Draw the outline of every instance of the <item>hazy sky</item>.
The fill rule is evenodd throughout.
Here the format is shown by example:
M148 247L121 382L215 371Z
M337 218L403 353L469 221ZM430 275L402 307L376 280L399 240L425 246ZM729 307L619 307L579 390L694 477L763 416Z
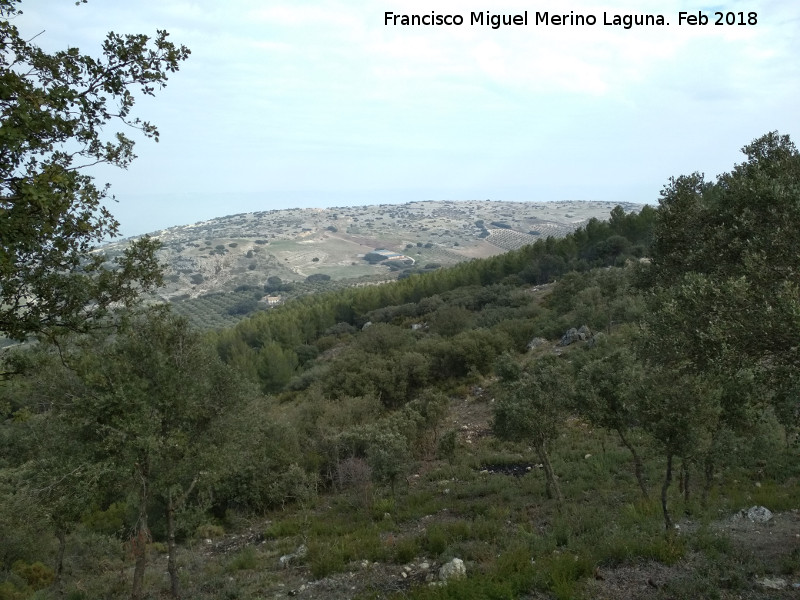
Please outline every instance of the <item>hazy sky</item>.
M106 169L94 171L100 181L109 181L119 202L111 207L127 235L239 212L306 206L326 206L436 199L552 200L575 199L655 203L668 177L700 170L712 177L741 161L740 147L772 129L800 138L800 3L795 0L732 0L716 6L677 0L587 0L569 3L562 0L204 0L94 0L77 7L73 0L23 0L17 25L28 38L44 30L35 40L49 51L74 46L95 55L106 32L154 34L157 28L169 30L172 40L187 45L193 54L157 96L137 103L137 115L159 125L161 142L139 141L138 158L128 171ZM385 26L385 11L401 14L462 15L462 26ZM638 11L664 15L669 25L626 28L602 25L605 17ZM471 11L521 15L527 9L528 26L470 26ZM596 16L595 26L534 25L535 12ZM714 11L750 14L757 13L755 25L714 25ZM708 25L678 25L679 11L707 14Z

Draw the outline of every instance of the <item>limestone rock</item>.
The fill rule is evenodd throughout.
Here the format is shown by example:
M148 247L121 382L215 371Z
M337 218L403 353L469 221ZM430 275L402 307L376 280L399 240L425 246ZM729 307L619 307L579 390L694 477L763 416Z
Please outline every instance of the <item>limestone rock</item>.
M453 558L452 560L442 566L439 571L439 578L443 581L454 580L466 578L466 569L462 560L458 558Z
M741 510L733 516L733 521L738 521L747 520L751 522L761 524L766 523L773 518L772 512L768 509L762 506L754 506L750 508Z
M747 510L746 515L747 519L755 523L765 523L769 521L773 518L772 512L768 509L762 506L754 506Z
M593 336L589 327L583 324L579 329L572 328L567 331L561 339L558 345L561 346L567 346L580 341L590 341Z
M308 553L308 549L306 545L302 544L297 549L294 553L284 555L279 558L279 566L282 568L288 568L293 561L306 557Z
M562 337L558 345L561 346L567 346L579 341L578 332L576 328L570 328Z
M527 348L529 351L547 344L547 339L539 337L535 337L528 343Z
M786 588L788 584L786 580L782 578L776 577L765 577L757 581L759 585L765 588L775 590L782 590Z

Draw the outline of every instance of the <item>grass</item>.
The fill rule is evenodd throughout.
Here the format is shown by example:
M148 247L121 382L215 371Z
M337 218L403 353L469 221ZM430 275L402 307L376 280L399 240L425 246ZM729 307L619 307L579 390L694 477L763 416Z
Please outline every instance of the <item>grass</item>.
M260 563L259 556L255 548L251 546L246 546L236 554L228 564L227 569L230 572L256 569Z
M482 464L513 464L527 460L535 463L535 457L516 452L498 455L495 443L487 441L485 448L475 448L471 455L462 455L457 465L443 465L418 479L419 484L392 497L377 498L365 516L353 515L350 502L327 502L329 507L312 518L307 530L310 541L309 566L312 577L323 577L352 568L354 562L364 560L401 564L424 559L440 564L457 555L471 567L468 582L453 582L444 587L414 587L397 598L514 598L529 590L539 590L563 599L580 597L583 582L598 566L611 567L643 559L674 564L687 554L686 539L664 534L659 502L642 500L632 476L627 474L628 454L611 447L604 452L597 440L591 440L590 448L598 452L599 460L585 459L586 448L570 447L555 461L565 487L578 498L561 515L545 497L541 473L537 469L520 478L480 472ZM289 519L272 526L270 536L298 534L297 522ZM697 543L724 550L724 543L709 538ZM615 469L624 475L625 486L603 471Z
M713 488L705 507L699 502L700 482L695 483L695 497L685 506L676 484L670 491L670 504L677 521L689 510L695 526L665 535L658 493L663 462L654 451L643 450L651 498L643 499L633 476L629 453L617 446L612 436L572 423L553 447L553 463L568 501L562 513L545 496L542 470L534 468L521 477L481 472L485 464L538 463L535 455L524 445L500 444L489 436L458 450L452 465L442 460L418 465L418 475L398 486L395 495L376 487L369 499L353 498L353 490L321 493L314 506L276 511L262 528L263 542L223 554L185 553L182 565L186 597L252 599L270 596L280 581L316 580L341 574L362 573L362 561L379 564L369 569L398 572L403 566L429 562L432 572L454 556L466 561L468 579L433 587L417 580L393 596L391 589L361 585L359 598L432 599L513 599L536 593L559 600L592 598L593 572L652 563L682 566L659 593L665 598L717 598L751 588L753 579L770 572L795 577L800 571L800 551L791 552L769 567L740 551L734 541L710 525L712 521L758 503L776 511L796 508L800 490L796 479L774 481L762 475L756 487L751 467L727 473ZM97 577L97 582L125 593L129 577L119 577L119 565ZM295 551L300 544L306 544L309 552L282 571L278 566L279 556ZM204 537L216 537L219 528L206 525ZM152 578L150 590L166 584ZM159 576L154 566L148 576Z

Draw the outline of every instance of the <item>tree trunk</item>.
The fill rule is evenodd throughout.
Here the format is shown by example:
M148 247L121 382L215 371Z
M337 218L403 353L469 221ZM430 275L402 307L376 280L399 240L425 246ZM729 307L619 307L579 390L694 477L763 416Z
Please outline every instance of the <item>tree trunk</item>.
M672 521L668 510L667 501L667 493L672 480L672 465L673 457L672 453L667 453L667 460L666 471L661 493L661 501L666 531L669 532L672 530Z
M170 591L172 598L176 599L180 598L180 589L176 561L175 526L175 506L172 495L170 493L167 505L168 546L168 571L170 579Z
M690 462L687 458L682 460L681 475L681 489L683 493L684 497L684 502L688 505L690 498Z
M635 448L629 441L620 427L617 431L622 444L629 450L632 455L634 464L634 470L636 478L644 499L649 501L649 496L646 484L644 480L643 467L642 461Z
M703 507L706 507L707 503L708 494L711 488L715 471L715 465L713 459L707 457L705 462L704 469L705 480L702 492L702 503Z
M66 546L66 530L62 527L58 527L56 534L59 543L56 560L55 578L53 584L59 598L63 598L64 594L63 583L63 563Z
M147 466L137 465L140 478L139 511L136 529L132 542L132 547L135 560L135 567L134 571L132 592L131 596L132 600L141 600L143 596L143 581L145 572L147 555L147 544L150 539L147 516L147 506L149 497L148 480L148 471Z
M548 498L555 498L559 511L563 509L564 501L563 496L549 460L549 456L546 447L546 442L536 444L537 453L543 465L546 481L546 491Z

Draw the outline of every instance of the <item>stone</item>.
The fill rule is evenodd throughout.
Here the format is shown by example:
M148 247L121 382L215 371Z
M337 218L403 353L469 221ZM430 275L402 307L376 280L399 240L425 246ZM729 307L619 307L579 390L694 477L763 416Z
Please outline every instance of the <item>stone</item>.
M773 513L768 509L762 506L754 506L746 510L741 510L741 518L745 518L754 523L766 523L773 518Z
M283 555L279 558L279 567L284 568L288 568L294 560L305 557L308 553L308 549L306 545L302 544L297 549L294 553Z
M606 336L603 332L597 332L592 335L589 339L587 343L587 348L594 348L605 340Z
M440 580L445 581L462 579L466 578L466 569L463 561L458 558L453 558L452 560L442 566L439 571L439 576Z
M528 343L527 348L529 351L547 344L547 339L540 337L535 337Z
M576 328L570 328L564 335L559 342L558 346L567 346L580 340L579 339L578 332Z
M362 327L362 331L364 331L370 327L371 327L373 323L371 321L367 321Z
M765 588L775 590L782 590L786 588L788 584L786 580L782 578L774 577L765 577L762 579L757 581L759 585Z

